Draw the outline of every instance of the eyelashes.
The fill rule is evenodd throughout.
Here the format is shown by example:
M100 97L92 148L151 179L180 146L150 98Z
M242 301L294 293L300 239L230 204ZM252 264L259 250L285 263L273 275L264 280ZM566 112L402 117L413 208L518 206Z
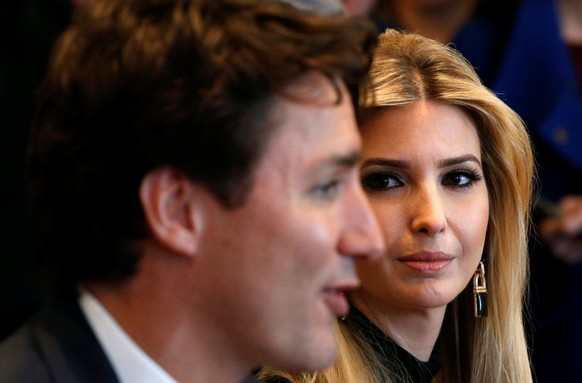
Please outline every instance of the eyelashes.
M456 170L447 174L443 179L443 184L447 186L451 186L457 188L466 188L472 186L476 182L483 180L483 176L475 170L469 169L463 169L461 170Z
M365 190L372 192L385 191L404 186L406 183L405 178L398 173L390 170L383 170L379 171L371 172L362 175L361 182ZM440 182L443 186L459 190L471 188L475 183L483 180L484 176L478 171L474 169L461 168L451 170L445 173Z
M402 181L399 178L396 174L390 171L380 171L376 172L372 172L366 175L363 175L361 181L362 185L365 190L374 191L378 191L385 190L397 187L403 185Z

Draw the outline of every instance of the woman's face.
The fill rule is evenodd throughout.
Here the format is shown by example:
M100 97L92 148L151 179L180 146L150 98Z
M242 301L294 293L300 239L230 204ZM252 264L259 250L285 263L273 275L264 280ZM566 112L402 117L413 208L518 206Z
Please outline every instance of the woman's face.
M356 303L360 301L369 309L377 310L381 313L400 312L438 308L442 309L466 288L479 263L483 251L489 214L488 195L481 162L480 144L475 124L471 117L459 107L429 102L418 102L412 105L380 111L364 123L361 129L364 143L363 151L362 182L386 241L386 251L384 257L373 262L361 262L357 265L363 287L352 295Z

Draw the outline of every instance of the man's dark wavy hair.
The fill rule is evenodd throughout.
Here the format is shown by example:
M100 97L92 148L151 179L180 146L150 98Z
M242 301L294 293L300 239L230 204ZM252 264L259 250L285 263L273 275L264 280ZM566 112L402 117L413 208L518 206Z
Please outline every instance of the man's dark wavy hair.
M159 166L170 166L184 173L191 181L205 185L226 207L235 208L241 205L252 186L253 169L276 125L266 117L276 94L283 94L286 86L308 72L318 71L336 85L342 80L355 97L358 82L368 69L376 32L366 20L341 15L319 16L299 11L284 3L261 0L99 0L92 11L78 14L74 22L55 45L49 71L41 88L30 146L30 174L33 209L39 254L52 265L59 278L71 282L87 280L113 281L128 277L135 272L139 256L132 243L148 234L138 196L139 183L148 172Z

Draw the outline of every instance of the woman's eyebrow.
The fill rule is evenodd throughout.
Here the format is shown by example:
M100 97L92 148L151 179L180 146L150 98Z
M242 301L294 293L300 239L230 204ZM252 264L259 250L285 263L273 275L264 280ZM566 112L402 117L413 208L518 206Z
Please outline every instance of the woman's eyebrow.
M477 157L471 154L461 156L452 158L445 159L443 160L439 163L439 167L448 167L458 165L467 162L473 162L477 164L480 168L482 167L481 162Z
M383 166L402 169L408 169L412 167L409 161L381 158L370 158L363 161L362 168L375 165L379 166ZM453 166L468 162L472 162L476 163L480 167L482 167L480 160L475 156L471 154L467 154L458 157L448 158L439 161L438 166L442 168Z

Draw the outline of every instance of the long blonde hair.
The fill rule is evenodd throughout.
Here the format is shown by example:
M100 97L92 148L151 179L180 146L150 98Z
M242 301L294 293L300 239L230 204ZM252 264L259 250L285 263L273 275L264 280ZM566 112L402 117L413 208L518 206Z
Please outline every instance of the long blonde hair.
M448 306L439 338L441 369L434 381L450 383L496 383L500 382L521 383L533 382L524 331L523 308L528 273L527 242L534 162L530 140L521 118L484 86L470 64L454 49L419 35L388 30L381 35L367 82L361 88L361 114L364 118L375 110L403 106L422 100L458 106L469 112L476 124L480 140L484 171L490 202L490 214L484 254L487 276L489 317L476 319L473 315L472 283ZM277 374L293 382L328 383L377 383L406 381L406 377L399 371L397 362L386 361L386 355L378 355L367 341L366 335L347 322L340 321L337 328L338 358L333 366L319 373L283 374L265 370L262 375Z

